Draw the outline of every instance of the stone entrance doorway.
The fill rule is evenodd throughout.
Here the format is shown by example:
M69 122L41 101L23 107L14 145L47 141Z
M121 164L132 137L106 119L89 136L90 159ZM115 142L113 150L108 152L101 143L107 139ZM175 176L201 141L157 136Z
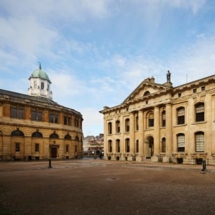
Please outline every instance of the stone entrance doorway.
M50 145L50 158L57 158L57 155L59 146L57 145Z
M152 136L148 136L150 137L147 137L146 144L146 158L151 158L154 154L154 138Z
M51 148L51 158L56 158L57 156L57 148Z

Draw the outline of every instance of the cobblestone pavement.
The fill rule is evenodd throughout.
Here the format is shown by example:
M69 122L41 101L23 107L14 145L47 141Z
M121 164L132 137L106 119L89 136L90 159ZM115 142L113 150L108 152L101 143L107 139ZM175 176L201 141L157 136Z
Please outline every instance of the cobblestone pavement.
M95 159L83 159L78 160L52 161L50 169L48 161L14 162L0 162L0 215L21 215L25 214L38 215L98 215L115 215L170 214L215 214L215 166L207 166L207 171L201 172L202 166L198 165L165 164L146 161L140 163L134 162L110 161Z

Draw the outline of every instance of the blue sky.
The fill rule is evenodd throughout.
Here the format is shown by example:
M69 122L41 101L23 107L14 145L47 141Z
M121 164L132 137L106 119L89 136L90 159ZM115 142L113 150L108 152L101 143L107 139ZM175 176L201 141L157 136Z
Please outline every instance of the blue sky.
M191 81L215 74L215 1L211 0L76 0L63 0L59 1L49 0L40 1L36 0L0 0L0 88L26 94L29 86L29 77L34 70L38 68L38 62L41 62L43 70L48 74L52 82L53 100L64 106L76 109L82 113L84 119L83 126L84 136L103 134L103 116L98 112L105 106L114 106L119 104L146 78L154 76L156 83L166 83L166 72L170 69L173 86L177 86Z

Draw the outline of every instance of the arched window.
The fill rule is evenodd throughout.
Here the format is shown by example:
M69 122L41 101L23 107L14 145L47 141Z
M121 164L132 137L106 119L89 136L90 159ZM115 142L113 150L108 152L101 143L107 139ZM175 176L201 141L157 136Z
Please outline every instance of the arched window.
M65 135L64 139L67 140L71 140L71 136L68 134L66 135Z
M181 107L177 109L177 124L179 125L180 124L184 124L185 122L185 108L183 107Z
M44 82L41 82L41 88L43 91L44 87Z
M130 130L130 119L128 117L125 121L125 132L129 132Z
M108 134L112 134L112 123L110 121L108 124Z
M11 133L11 136L17 136L24 137L24 133L18 129L14 131Z
M32 136L32 137L41 138L44 136L39 132L37 131L33 133Z
M162 138L161 146L161 150L164 154L166 151L166 139L164 138Z
M120 133L120 121L118 119L116 122L116 133Z
M79 137L77 135L75 138L75 141L79 141Z
M204 133L202 132L198 132L196 133L195 134L195 142L196 152L204 152Z
M125 141L125 152L130 152L130 142L129 138L126 138Z
M196 122L204 121L204 103L200 103L195 106L196 118Z
M116 141L116 152L120 152L120 140L118 138Z
M144 94L144 96L149 96L150 94L150 92L149 91L145 91Z
M162 127L165 127L166 125L166 111L164 111L166 110L162 111L161 115L162 121Z
M148 127L154 127L154 114L152 113L151 112L148 116Z
M108 151L111 152L112 152L112 140L108 140Z
M59 138L58 134L56 134L55 132L51 134L50 137L50 138L55 139L53 138L58 139Z
M180 152L184 152L185 150L185 135L183 134L178 134L177 137L177 151Z

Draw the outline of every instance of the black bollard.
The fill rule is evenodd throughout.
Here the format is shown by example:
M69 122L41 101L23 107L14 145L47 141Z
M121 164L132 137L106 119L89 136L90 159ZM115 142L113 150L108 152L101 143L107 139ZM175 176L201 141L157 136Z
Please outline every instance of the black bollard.
M49 159L49 168L52 168L51 163L51 159Z
M206 161L204 159L202 162L202 171L206 171Z

